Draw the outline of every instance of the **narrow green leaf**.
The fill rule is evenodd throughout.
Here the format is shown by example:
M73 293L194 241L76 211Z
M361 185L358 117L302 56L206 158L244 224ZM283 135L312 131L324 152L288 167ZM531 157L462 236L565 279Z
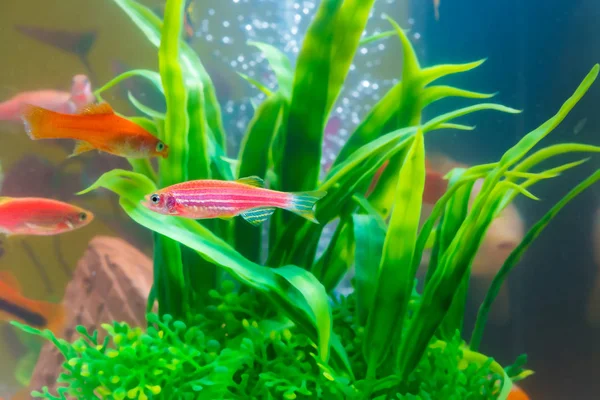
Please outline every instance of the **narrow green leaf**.
M347 217L342 217L339 223L329 245L323 254L312 267L311 271L324 286L327 292L330 293L335 289L344 276L349 270L352 264L356 247L354 238L351 218Z
M272 93L269 88L268 88L257 80L247 75L240 72L237 72L239 76L240 76L249 83L268 97L269 97L273 94Z
M352 62L361 40L360 39L364 31L375 0L344 0L337 14L337 18L330 23L335 24L333 32L334 38L332 49L329 82L325 112L326 117L330 114L335 102L338 97L348 73Z
M430 67L424 69L422 75L422 84L426 85L436 80L449 75L458 73L467 72L476 68L482 64L488 59L483 59L478 61L462 64L447 64L437 65Z
M285 101L283 95L276 93L261 104L248 126L248 130L241 143L237 173L237 178L257 176L265 180L268 166L268 160L265 156L268 152L276 132L280 129L283 116L283 109ZM249 224L245 221L239 220L235 222L235 238L236 248L247 258L255 262L259 262L262 245L262 230Z
M562 121L570 111L584 95L597 77L600 70L600 65L596 64L584 79L570 98L565 101L557 113L550 119L535 130L529 133L524 137L514 146L505 153L499 163L504 167L503 171L507 170L509 166L515 163L519 160L540 141L562 122Z
M182 17L185 4L184 0L169 0L165 9L165 19L159 51L159 67L161 78L165 92L167 111L165 115L165 141L170 147L169 157L165 160L161 160L160 185L163 187L186 181L189 156L188 151L187 135L189 128L189 120L185 106L188 96L182 68L179 61L180 39L182 28Z
M209 148L209 143L208 124L205 117L205 105L203 88L200 81L195 81L188 86L187 113L189 117L188 146L190 152L187 167L187 174L188 180L209 179L211 175ZM191 249L183 246L181 250L186 285L191 289L188 295L190 307L196 312L201 312L206 304L208 292L217 285L217 266L204 259ZM214 221L205 221L205 226L214 231Z
M381 100L375 104L375 105L350 136L343 146L335 160L328 174L330 176L332 170L345 160L358 149L368 143L380 136L384 127L396 112L399 100L402 90L402 83L400 82L387 92Z
M399 175L396 199L388 230L386 234L379 272L377 279L376 294L368 314L363 352L368 366L367 377L375 377L377 368L388 355L391 348L394 344L394 339L399 338L403 328L403 322L408 303L411 296L414 276L410 276L410 266L412 262L414 247L417 237L425 179L425 163L423 133L419 130L400 170Z
M472 333L470 344L470 348L474 351L478 350L481 343L484 329L490 309L501 288L509 274L518 263L522 256L532 243L565 206L581 193L600 179L600 169L581 182L566 195L543 216L527 233L519 245L514 249L506 260L503 265L494 278L478 313L475 326Z
M128 91L128 98L133 105L141 112L145 114L150 117L160 119L165 119L165 114L164 114L153 109L145 105L140 102L133 96L131 92Z
M331 309L329 306L327 293L323 285L313 275L302 269L292 265L288 265L279 268L273 269L274 273L282 277L301 293L308 304L313 314L313 320L316 321L316 325L318 336L318 344L319 354L321 361L327 362L329 358L330 338L332 331L332 318Z
M354 237L358 244L355 251L355 270L354 283L358 317L361 326L365 325L367 321L368 313L372 306L376 293L376 286L386 233L385 229L382 228L380 216L376 214L353 214Z
M542 148L515 166L512 172L516 173L529 170L536 165L555 156L573 152L600 152L600 147L596 146L574 143L566 143L562 144L557 144Z
M474 182L473 181L459 189L449 200L442 217L442 221L438 227L428 270L426 283L437 269L439 260L446 251L467 216L470 197ZM467 299L469 280L469 274L465 274L462 281L457 288L455 295L447 315L443 320L438 330L438 337L447 341L453 338L457 330L462 333L464 317L465 307ZM456 173L449 182L449 186L453 184L463 175ZM417 263L415 259L412 266L414 272L416 272ZM467 170L462 170L463 174Z
M222 148L226 148L225 132L222 124L220 107L212 81L194 50L185 41L180 41L181 50L180 57L181 62L187 76L193 80L202 82L204 93L206 118L210 127L219 146ZM162 22L158 16L150 9L133 0L113 0L130 18L154 46L159 47L161 42Z
M334 31L336 19L342 0L323 0L315 16L306 33L301 50L298 57L294 80L292 96L286 127L282 165L277 169L281 176L282 191L306 191L313 190L317 185L321 164L323 130L325 126L329 78L331 71L331 57L334 38Z
M450 86L445 86L439 85L425 88L423 95L423 106L426 106L432 103L448 97L461 97L466 98L485 99L489 98L494 97L496 93L492 94L488 94L471 91L466 90Z
M362 38L359 42L359 46L363 46L370 43L393 36L397 35L396 34L395 30L390 30L386 31L369 36ZM410 30L406 30L405 32L410 32Z
M160 76L157 72L149 70L141 69L137 69L133 70L127 71L110 80L110 81L98 89L94 90L94 95L97 96L115 86L122 81L129 78L138 76L145 78L150 82L162 93L164 93Z
M189 126L189 120L186 108L188 97L179 55L180 49L180 37L182 30L182 17L184 10L184 0L168 0L165 9L165 19L162 29L162 35L158 53L159 69L163 86L165 90L166 106L166 111L164 123L164 140L170 147L169 158L159 160L160 171L159 178L159 185L163 187L186 181L189 159L187 137ZM181 248L177 242L165 236L159 236L154 243L161 251L155 251L154 261L156 270L161 270L164 275L168 301L167 308L163 305L161 312L168 313L180 318L184 317L190 304L182 299L191 299L190 287L185 285L183 259Z
M188 87L187 110L189 118L188 140L189 156L187 170L188 180L208 179L211 175L210 171L209 138L208 127L204 111L205 108L204 93L200 82L195 82L195 84Z
M251 41L247 44L257 47L264 55L267 60L277 79L279 91L283 96L287 100L291 99L292 89L294 77L293 69L290 61L286 54L275 47L266 43Z

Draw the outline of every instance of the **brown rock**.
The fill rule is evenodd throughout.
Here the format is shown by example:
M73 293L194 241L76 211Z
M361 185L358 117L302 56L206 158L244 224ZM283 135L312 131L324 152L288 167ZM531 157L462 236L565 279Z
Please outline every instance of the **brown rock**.
M66 308L65 326L62 338L71 342L79 336L75 329L76 325L83 325L90 331L99 329L99 343L104 339L104 331L99 326L104 323L112 323L113 320L126 322L134 326L144 326L145 318L146 300L152 284L152 261L138 250L119 238L98 236L91 241L85 254L78 264L71 281L67 287L63 302ZM64 358L50 342L43 347L31 380L30 390L38 390L47 385L51 392L55 393L56 383Z

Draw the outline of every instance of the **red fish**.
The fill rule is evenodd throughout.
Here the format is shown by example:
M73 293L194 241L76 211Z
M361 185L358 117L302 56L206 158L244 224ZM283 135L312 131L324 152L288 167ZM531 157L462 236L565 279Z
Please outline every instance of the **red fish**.
M73 205L55 200L49 199L28 197L22 198L0 197L0 233L10 236L17 235L39 235L44 236L60 234L66 232L72 231L87 225L92 221L94 217L93 213Z
M434 204L443 196L446 191L448 182L444 179L442 174L433 169L430 162L427 160L425 161L426 169L425 186L423 196L423 202L427 204ZM369 196L375 188L383 172L390 161L385 161L375 174L367 191L366 196Z
M57 335L61 335L65 317L65 310L63 305L30 299L23 296L17 281L11 273L7 272L0 272L0 320L5 321L17 321L38 329L48 329Z
M52 90L44 90L23 92L0 104L0 120L20 121L21 115L27 104L29 104L48 109L52 111L68 114L74 113L95 101L89 80L86 75L77 75L73 78L71 92Z
M168 146L140 126L126 119L115 114L110 105L106 103L95 105L90 105L84 108L81 113L74 115L62 114L34 106L27 106L22 116L27 134L32 140L45 139L75 139L77 143L71 157L94 149L119 156L130 158L143 158L157 156L168 157Z
M317 201L327 194L323 191L289 193L265 189L263 180L259 177L251 176L234 181L200 180L186 182L170 186L147 196L142 204L151 210L161 214L197 219L216 218L227 219L239 215L251 224L256 226L262 223L272 215L276 208L284 209L299 215L317 224L313 209Z

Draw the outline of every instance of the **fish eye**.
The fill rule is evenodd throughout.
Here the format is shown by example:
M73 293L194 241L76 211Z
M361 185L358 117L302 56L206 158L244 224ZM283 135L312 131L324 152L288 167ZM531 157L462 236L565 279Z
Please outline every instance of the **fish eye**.
M157 204L158 204L160 200L160 196L158 194L154 194L150 196L150 199L152 203Z
M156 146L156 151L158 152L162 152L164 150L165 146L163 142L158 142Z
M82 222L86 220L87 220L87 214L85 212L81 212L83 213L80 213L78 217L81 222L82 220Z

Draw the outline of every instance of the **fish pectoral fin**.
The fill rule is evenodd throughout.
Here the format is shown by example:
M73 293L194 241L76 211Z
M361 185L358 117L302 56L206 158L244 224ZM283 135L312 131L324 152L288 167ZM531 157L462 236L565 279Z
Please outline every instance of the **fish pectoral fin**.
M275 209L274 207L261 207L259 208L255 208L244 212L240 214L241 217L254 226L258 226L270 217L274 213Z
M80 111L79 115L99 115L114 114L114 111L111 106L107 103L102 103L98 104L91 104L84 107Z
M263 188L264 186L264 180L261 178L257 176L251 176L242 178L236 180L236 182L243 184L249 185L255 187Z
M87 142L83 141L77 141L72 154L71 154L67 157L70 158L89 151L93 150L94 148L92 145Z
M54 231L54 228L52 227L34 224L32 223L25 223L25 226L30 229L33 230L40 232L50 232Z

